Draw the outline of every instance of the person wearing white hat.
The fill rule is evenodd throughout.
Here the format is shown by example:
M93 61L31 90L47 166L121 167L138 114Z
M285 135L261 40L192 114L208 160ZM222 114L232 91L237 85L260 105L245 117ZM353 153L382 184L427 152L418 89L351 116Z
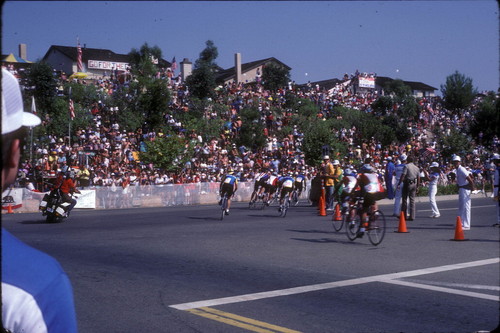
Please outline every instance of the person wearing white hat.
M398 185L400 181L404 171L406 167L406 155L402 154L396 161L395 169L394 174L394 186L395 184L394 205L393 216L398 217L400 216L401 209L402 193L402 187Z
M495 165L496 168L494 173L493 182L493 192L494 200L496 201L497 211L497 221L496 226L500 226L500 202L499 198L500 178L500 155L496 153L493 155L491 159Z
M475 188L472 173L465 168L465 167L461 165L461 160L460 156L456 155L451 159L453 163L456 168L457 182L459 189L459 210L458 215L461 217L462 227L463 230L470 230L471 222L471 193Z
M1 264L2 278L2 323L4 329L13 332L66 332L70 333L77 332L76 316L71 285L67 275L56 260L48 255L28 246L2 228ZM21 93L18 81L11 73L2 68L2 193L16 179L21 149L26 132L26 128L39 125L42 121L35 115L24 111Z
M428 170L424 170L425 177L429 180L428 187L429 202L430 202L432 213L430 217L432 218L436 218L440 217L440 213L436 202L437 186L440 174L440 170L438 162L432 162L430 166L430 173Z

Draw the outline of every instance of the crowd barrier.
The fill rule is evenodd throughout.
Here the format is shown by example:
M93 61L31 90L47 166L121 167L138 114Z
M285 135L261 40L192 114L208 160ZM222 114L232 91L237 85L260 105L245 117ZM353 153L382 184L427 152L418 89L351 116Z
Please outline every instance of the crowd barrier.
M84 190L80 190L82 193L78 195L78 202L75 208L92 209L115 209L141 207L160 207L193 205L216 204L219 200L219 183L210 182L209 183L170 184L160 185L130 186L124 189L120 186L116 187L93 187ZM31 191L25 188L13 188L5 191L2 195L2 213L6 213L8 206L15 212L37 212L41 200L46 193ZM234 196L233 200L237 202L248 202L254 187L254 182L239 182L238 189ZM310 187L310 181L307 185L307 190L302 192L301 199L307 199L307 194Z

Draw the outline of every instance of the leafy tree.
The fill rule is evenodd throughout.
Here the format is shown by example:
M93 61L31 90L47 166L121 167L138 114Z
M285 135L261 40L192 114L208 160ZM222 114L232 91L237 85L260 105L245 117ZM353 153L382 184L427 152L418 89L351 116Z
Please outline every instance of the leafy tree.
M485 97L479 107L479 111L475 115L470 128L471 135L481 144L490 144L493 140L494 137L500 133L500 99L496 98L492 92L487 96Z
M139 77L150 77L155 76L158 70L156 65L158 60L162 58L162 53L161 49L157 46L150 47L147 43L144 43L139 50L134 48L128 53L132 73Z
M27 73L26 82L26 91L27 93L25 97L31 100L31 96L34 96L36 101L37 111L42 118L46 115L51 113L51 107L57 96L57 81L54 75L54 70L49 64L42 62L37 62L32 65Z
M441 85L441 90L444 101L444 106L448 109L457 112L461 110L467 109L471 104L474 98L478 91L473 87L472 79L456 71L454 74L447 76L445 85Z
M470 142L466 134L462 132L457 129L453 128L449 135L443 137L441 142L442 150L442 156L447 159L451 158L451 156L455 154L462 155L471 150Z
M278 64L272 63L267 63L263 68L263 72L262 76L263 84L264 88L271 91L275 91L281 88L286 87L290 79L290 75L289 70L282 66Z
M347 149L346 144L336 140L332 134L332 125L330 121L315 120L305 123L302 128L304 134L303 149L306 163L309 165L318 165L321 163L323 155L323 146L328 146L330 151L330 155L335 156L338 154L342 156L346 153Z
M146 151L140 153L139 157L142 163L150 164L151 163L156 167L172 172L177 172L181 171L185 163L191 159L193 150L189 145L187 139L173 135L174 136L162 137L158 137L153 141L146 141Z
M240 112L240 116L242 120L242 126L240 130L239 136L237 138L237 144L242 145L256 149L264 147L266 140L263 134L264 132L264 128L263 124L259 121L260 117L260 111L255 107L244 107Z
M206 48L201 52L199 57L196 61L191 75L186 80L186 84L189 88L191 95L201 99L210 97L214 97L216 85L216 73L217 65L215 61L218 56L218 52L217 48L211 40L206 41Z

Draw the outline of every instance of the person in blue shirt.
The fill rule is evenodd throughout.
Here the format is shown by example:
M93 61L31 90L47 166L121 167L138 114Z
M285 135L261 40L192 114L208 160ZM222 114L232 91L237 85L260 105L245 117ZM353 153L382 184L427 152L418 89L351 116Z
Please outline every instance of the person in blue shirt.
M291 174L289 174L278 178L278 186L280 190L280 205L278 209L280 211L281 211L284 203L284 199L287 194L289 198L291 201L291 195L294 189L295 181Z
M297 191L297 196L299 199L303 191L307 190L306 189L306 177L301 171L300 173L296 172L295 175L295 188Z
M23 243L2 227L1 241L2 315L2 332L36 332L59 333L77 333L77 327L72 288L68 277L59 264L55 259ZM39 125L41 121L38 117L23 110L23 103L19 86L16 78L8 70L2 69L2 192L14 181L17 173L21 151L27 128Z
M229 211L231 204L231 199L234 194L237 190L238 186L238 182L237 178L234 174L234 171L231 169L229 169L227 174L223 177L220 186L220 191L219 191L222 198L226 193L228 198L227 203L227 208L225 212L225 215L229 215Z

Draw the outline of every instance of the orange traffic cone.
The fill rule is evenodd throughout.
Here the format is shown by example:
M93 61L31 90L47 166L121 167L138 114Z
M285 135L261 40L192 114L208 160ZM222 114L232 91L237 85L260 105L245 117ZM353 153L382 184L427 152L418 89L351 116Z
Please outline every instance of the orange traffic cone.
M11 204L9 202L7 209L7 213L9 214L13 214L14 212Z
M323 189L322 191L319 202L319 216L327 216L325 204L325 193Z
M402 210L400 213L399 224L398 230L394 232L401 233L407 233L410 231L407 231L405 218L405 214Z
M464 241L469 239L465 239L462 227L461 217L459 216L457 216L455 232L455 238L450 240L457 241Z
M335 210L333 215L332 218L333 221L342 221L342 217L340 209L340 204L337 203L335 207Z

